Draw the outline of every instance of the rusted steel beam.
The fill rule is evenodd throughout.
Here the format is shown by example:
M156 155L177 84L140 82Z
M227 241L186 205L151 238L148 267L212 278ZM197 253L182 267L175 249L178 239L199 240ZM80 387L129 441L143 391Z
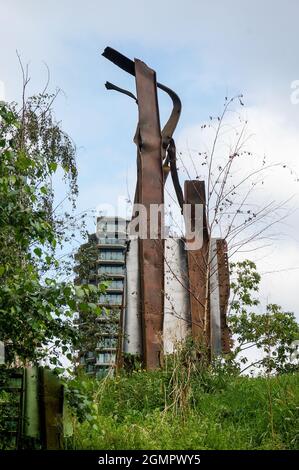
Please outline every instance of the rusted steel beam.
M229 273L229 268L227 252L227 244L226 240L222 239L218 239L217 242L218 273L219 285L220 309L221 340L222 352L229 353L232 347L232 343L231 332L227 324L227 311L230 292Z
M137 98L130 92L107 82L105 88L115 90L125 94L134 99L138 106L139 120L134 140L137 147L137 180L134 203L142 204L148 213L146 222L148 235L147 239L139 239L140 296L143 337L143 353L145 366L149 369L159 367L162 343L164 302L164 214L159 222L157 239L150 239L150 206L154 204L164 204L164 180L170 170L181 209L183 205L183 194L179 182L176 166L175 146L172 137L181 113L181 102L177 94L166 86L156 82L156 73L139 60L132 61L114 49L107 47L104 51L103 56L136 78ZM157 94L157 87L167 93L172 101L173 109L161 133Z
M164 178L166 179L169 173L169 159L167 154L167 150L172 139L173 134L177 126L180 117L182 106L179 96L170 88L162 84L157 82L156 86L163 91L168 94L168 95L172 101L173 108L169 117L161 132L162 138L161 156L164 162ZM135 76L135 65L133 61L114 49L109 47L106 47L102 55L128 73ZM109 90L115 90L127 95L132 98L137 102L136 98L132 93L117 86L107 81L105 87ZM137 192L137 187L135 193Z
M206 215L206 206L205 181L192 180L190 181L185 181L184 188L185 203L191 205L191 228L194 232L195 224L195 204L203 204L203 242L201 248L187 251L190 299L192 330L192 337L203 346L208 346L209 328L209 305L208 294L209 276L208 272L209 260L209 236Z
M162 84L157 82L156 86L168 94L171 99L173 104L173 108L170 116L162 131L163 148L166 149L172 137L180 117L182 107L180 99L176 93L172 90L166 86ZM135 76L135 65L133 61L114 49L110 47L106 47L102 55L109 60L131 75ZM127 91L122 89L119 89L120 92L127 94L135 99L134 95ZM114 85L108 82L108 89L113 89L117 90L119 88Z
M178 202L182 212L183 211L184 199L183 193L179 180L177 168L176 149L176 147L173 139L171 139L168 149L168 157L170 165L170 169L173 183L178 201Z
M210 273L210 348L212 356L217 356L223 352L226 353L230 352L231 346L231 333L228 327L226 317L229 298L229 268L227 254L227 242L223 239L216 239L212 238L210 245L210 259L209 263Z
M62 424L63 414L63 387L57 377L48 369L40 368L39 371L39 377L41 390L40 391L40 395L41 427L41 436L43 447L48 450L55 450L63 448L63 428Z
M137 103L137 99L134 94L129 91L115 85L110 82L107 81L105 84L105 88L108 90L113 90L121 93L126 95L130 97Z
M178 123L180 116L182 107L180 99L176 93L172 90L164 85L158 83L157 86L162 90L168 94L172 101L173 106L172 111L168 120L164 126L162 130L162 155L163 161L166 156L166 152Z
M222 351L221 338L221 330L220 299L219 280L218 257L218 249L217 239L211 237L210 244L209 273L209 288L210 296L209 294L210 308L210 347L211 357L214 357L220 355Z
M162 348L161 344L163 329L164 295L164 259L163 220L159 219L157 239L150 239L150 208L152 204L163 204L164 200L162 159L161 158L161 136L155 72L140 60L135 60L135 71L139 118L138 123L138 132L136 136L138 167L138 203L143 205L147 212L147 239L139 239L140 290L142 321L144 362L147 369L153 369L159 367Z

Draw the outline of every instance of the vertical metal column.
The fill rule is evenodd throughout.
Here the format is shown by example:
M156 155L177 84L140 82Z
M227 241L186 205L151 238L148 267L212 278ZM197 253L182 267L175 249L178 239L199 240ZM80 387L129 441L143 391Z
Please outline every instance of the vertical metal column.
M229 353L232 345L231 332L227 324L227 319L226 315L227 311L230 292L229 273L229 266L227 252L227 244L226 240L222 239L217 239L218 274L219 286L220 310L221 337L222 352Z
M163 317L164 307L164 259L163 220L159 219L157 239L150 239L150 208L152 204L164 204L164 199L161 148L162 143L157 95L156 73L141 61L135 59L135 71L139 117L137 133L135 140L137 145L138 175L137 202L143 205L147 212L147 239L139 239L140 298L141 308L144 364L147 369L153 369L160 366L160 356L162 348Z
M217 251L218 244L218 240L214 238L211 238L210 245L210 257L209 261L210 275L210 331L210 344L211 356L216 356L220 355L222 351L221 338L221 325L220 302L220 291L219 280L218 257L218 249Z
M41 439L43 448L50 450L55 450L63 448L63 387L57 377L49 369L39 368L40 392L40 406L41 428Z
M209 335L209 309L208 288L209 278L208 280L209 246L209 237L206 216L206 208L205 181L192 180L184 182L184 195L185 203L191 205L191 228L194 232L195 224L195 204L203 204L203 243L201 248L187 252L191 311L192 333L193 338L198 341L203 345L207 345L207 339Z

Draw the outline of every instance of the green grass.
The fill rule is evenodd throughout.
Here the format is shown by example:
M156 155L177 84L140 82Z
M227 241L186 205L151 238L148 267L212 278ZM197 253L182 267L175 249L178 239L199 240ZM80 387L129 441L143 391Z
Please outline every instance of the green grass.
M187 398L185 407L175 412L171 406L172 400L169 375L162 372L136 372L129 376L122 376L99 382L95 381L88 387L92 390L94 414L94 419L80 423L74 419L74 435L68 444L68 448L83 449L156 449L299 449L299 374L283 375L269 379L260 377L257 378L203 375L193 377L185 391Z

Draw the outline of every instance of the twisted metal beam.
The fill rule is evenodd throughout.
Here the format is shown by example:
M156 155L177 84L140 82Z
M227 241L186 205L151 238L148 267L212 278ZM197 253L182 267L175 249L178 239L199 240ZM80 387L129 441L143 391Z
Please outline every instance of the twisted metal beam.
M162 133L163 148L166 150L172 137L178 123L180 117L182 106L181 101L178 95L172 90L168 87L158 82L157 83L157 87L168 94L171 99L173 104L173 108L170 116L168 120L162 130L161 135ZM106 58L125 71L135 77L135 65L134 61L133 61L114 49L110 47L106 47L102 55ZM113 85L113 88L107 88L110 89L114 89L135 98L130 92L119 88Z
M161 131L162 141L161 157L163 162L164 185L170 170L174 186L179 204L182 210L184 201L183 192L179 182L176 164L176 151L174 141L172 136L177 126L180 117L182 106L179 96L170 88L158 82L156 84L158 88L165 92L171 98L173 107L169 118ZM135 77L136 76L135 67L135 62L125 56L111 47L106 47L102 55L123 70ZM106 89L120 92L132 98L138 104L137 99L134 94L109 82L106 82ZM137 201L138 184L137 184L134 201Z

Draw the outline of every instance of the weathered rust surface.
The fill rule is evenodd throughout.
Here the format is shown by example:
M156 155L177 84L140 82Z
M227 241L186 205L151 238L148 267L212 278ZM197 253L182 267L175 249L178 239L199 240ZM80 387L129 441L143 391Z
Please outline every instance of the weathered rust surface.
M62 423L63 405L63 387L58 379L50 370L41 368L39 371L41 388L40 398L41 402L40 408L41 414L41 436L44 448L51 450L60 449L64 446L62 445L63 437L63 427Z
M192 331L192 335L194 339L204 346L207 346L207 339L209 336L209 310L208 293L209 277L208 273L209 257L209 236L206 217L206 206L205 185L204 181L193 180L189 181L185 181L184 188L185 203L193 206L191 209L191 227L194 231L195 223L195 213L194 208L195 204L203 204L203 243L201 249L187 251L190 298L191 313Z
M180 117L182 105L180 99L176 93L168 87L160 83L156 82L156 86L168 94L171 99L173 104L173 108L169 118L162 130L162 136L163 148L165 151L172 137ZM102 55L128 73L134 76L136 75L135 70L135 62L125 56L114 49L110 47L106 47ZM107 81L106 86L107 89L113 89L121 92L131 97L136 100L135 96L131 93L108 82Z
M134 203L143 204L147 211L147 219L146 223L148 234L150 230L150 205L164 203L164 183L170 172L179 204L182 210L184 203L191 204L193 208L191 219L192 231L195 224L195 204L203 204L203 244L200 249L188 250L187 256L188 260L189 289L191 310L192 332L193 338L210 348L210 308L209 301L210 281L209 256L210 246L206 214L205 182L196 180L185 182L184 195L179 181L176 163L176 150L173 135L181 113L181 101L174 91L156 81L156 73L140 60L132 61L114 49L107 47L102 55L136 78L137 97L132 93L108 82L106 88L123 93L135 100L138 106L139 119L134 141L137 147L137 180ZM164 242L162 238L164 230L163 222L160 220L158 231L158 239L139 239L140 303L142 326L144 364L147 369L152 369L160 366L161 347L163 330L164 292ZM219 278L219 295L220 299L222 347L223 351L228 351L231 343L229 331L226 324L226 314L229 292L228 268L225 242L221 239L217 245L217 254ZM157 94L157 87L166 92L171 99L173 107L169 118L161 132Z
M210 307L209 311L210 339L210 349L211 357L215 357L220 355L222 351L221 336L221 326L220 303L219 278L218 259L218 247L216 238L211 238L210 243L209 274L209 295Z
M184 199L183 193L179 180L177 168L176 147L173 139L171 139L168 148L168 158L170 166L171 175L176 194L181 211L183 211Z
M150 226L150 205L155 204L164 204L164 181L170 170L174 180L176 192L179 196L179 203L182 208L183 196L176 171L175 148L172 137L181 113L181 102L177 94L164 85L156 82L156 73L140 60L133 61L111 48L107 47L102 55L130 74L134 76L136 80L137 98L130 92L108 82L106 84L106 88L121 92L134 99L138 106L139 117L137 129L134 140L137 146L137 180L134 203L143 204L147 211L147 227L148 235L147 239L139 239L140 300L140 304L143 332L143 352L145 367L151 369L160 366L160 361L163 327L164 297L164 216L159 222L157 239L149 238ZM169 118L161 132L157 94L157 87L167 93L172 100L173 108ZM169 148L171 152L172 164L168 155Z
M227 324L227 311L230 291L229 274L229 268L227 252L227 244L226 240L222 239L218 239L217 242L218 271L219 285L220 307L221 331L221 338L222 352L226 353L230 352L232 344L231 332Z
M135 60L135 71L139 118L138 123L138 132L136 137L138 166L138 203L143 205L147 211L147 239L139 239L140 296L141 303L144 363L147 369L153 369L160 366L161 352L162 348L161 342L163 330L164 295L164 242L162 238L163 230L163 220L159 219L158 232L158 239L150 239L150 205L155 204L163 204L164 200L163 189L163 174L161 154L161 136L156 84L156 73L139 60Z
M158 83L157 86L162 90L168 94L172 101L173 106L172 111L168 120L164 126L162 130L162 155L163 161L166 157L166 152L170 143L172 139L173 134L177 126L180 116L182 107L180 99L176 93L172 90L164 85Z
M139 120L134 140L137 146L137 180L134 203L143 204L147 211L146 223L148 235L146 239L139 239L140 303L142 323L143 351L144 363L147 369L159 368L163 328L164 294L164 242L162 238L164 230L163 221L159 220L158 236L156 240L150 238L150 205L164 203L164 183L170 172L179 204L182 210L184 203L191 204L192 208L191 219L191 227L194 231L195 221L195 204L203 204L203 244L201 248L187 252L192 329L192 337L210 349L210 337L211 333L209 296L210 292L210 243L206 215L205 181L186 181L183 194L177 173L175 144L172 137L181 113L181 102L177 94L164 85L156 83L156 73L140 60L133 61L108 46L102 55L136 78L137 99L133 93L107 82L105 87L123 93L135 100L138 106ZM218 240L216 245L219 280L219 297L218 310L221 316L221 345L224 352L229 351L231 343L229 330L226 321L226 315L229 293L229 275L226 251L228 251L224 240ZM172 101L173 109L161 133L157 95L157 87L167 93Z
M162 138L161 156L163 160L164 174L164 179L166 179L169 173L169 164L168 149L174 132L177 126L180 117L182 106L179 96L170 88L156 81L156 87L167 93L171 100L173 105L171 113L161 132ZM125 71L135 77L135 64L132 60L110 47L106 47L102 55ZM138 105L138 102L134 94L107 81L105 85L108 90L114 90L125 94L133 99Z

